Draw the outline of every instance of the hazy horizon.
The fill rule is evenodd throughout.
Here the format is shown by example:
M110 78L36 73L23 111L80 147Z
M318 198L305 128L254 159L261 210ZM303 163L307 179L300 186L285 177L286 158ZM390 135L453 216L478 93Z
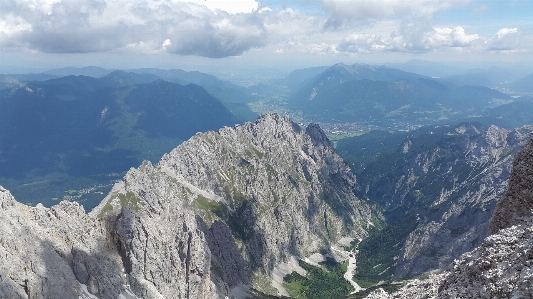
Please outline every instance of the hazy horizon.
M148 67L171 69L197 70L216 74L230 71L245 72L254 69L272 69L286 71L293 69L342 63L393 64L421 60L455 65L456 68L502 66L522 69L533 66L533 22L527 13L533 11L533 1L492 1L480 0L414 1L384 0L372 1L314 0L256 1L252 0L232 1L199 0L169 1L82 0L78 1L41 0L32 2L4 1L0 2L0 73L20 73L39 72L67 66L80 67L92 65L109 69L130 69Z

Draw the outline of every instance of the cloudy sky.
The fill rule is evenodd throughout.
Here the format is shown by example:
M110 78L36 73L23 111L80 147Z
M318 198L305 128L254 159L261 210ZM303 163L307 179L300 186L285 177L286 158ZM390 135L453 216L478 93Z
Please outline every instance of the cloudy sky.
M298 67L310 65L326 65L338 62L388 63L420 59L436 61L494 61L531 63L533 59L533 0L410 0L267 0L263 1L247 0L187 0L183 1L169 0L0 0L0 72L35 71L54 67L94 65L111 68L123 68L152 67L193 69L197 66L215 65L225 67L241 65L264 67Z

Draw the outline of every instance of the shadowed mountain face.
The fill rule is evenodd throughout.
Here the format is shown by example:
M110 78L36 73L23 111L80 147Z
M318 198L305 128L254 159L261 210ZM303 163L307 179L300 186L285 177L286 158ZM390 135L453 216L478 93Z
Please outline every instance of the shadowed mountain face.
M363 149L351 153L349 149L362 144L344 139L339 145L341 155L347 155L350 162L360 166L358 178L363 194L383 207L389 226L373 235L359 244L358 269L358 279L377 282L388 279L412 277L433 269L444 269L456 258L479 245L489 233L489 220L497 202L505 192L513 158L522 144L530 138L533 127L527 126L510 131L494 126L488 128L476 123L465 123L455 126L433 126L402 134L373 133L361 140L368 142ZM356 157L359 152L363 157Z
M307 118L323 121L334 122L359 122L363 121L390 124L397 122L411 122L417 124L427 124L449 119L459 119L478 114L487 108L493 107L512 99L508 96L485 87L477 86L465 86L459 87L430 78L385 67L375 67L360 65L347 66L340 64L332 67L317 76L290 98L290 107L302 111Z
M288 87L292 91L297 91L302 88L311 81L317 76L328 69L330 67L325 66L321 67L315 67L295 70L291 72L288 76L281 80L276 82L280 84Z
M529 98L524 97L517 101L505 104L492 108L486 110L485 116L470 118L469 121L479 122L485 125L494 125L508 129L514 129L526 125L533 124L533 107L533 101Z
M160 69L147 68L143 69L135 69L130 71L144 76L149 75L155 75L164 80L171 82L177 83L182 85L193 84L199 85L206 89L209 93L218 98L225 103L245 103L253 101L253 97L247 92L245 87L239 86L228 81L221 80L214 76L196 71L186 71L178 69L164 70Z
M445 272L435 275L429 275L426 279L414 280L393 294L389 294L380 289L369 295L367 299L423 298L530 298L533 293L532 276L532 267L533 255L531 249L533 245L533 218L531 214L533 187L532 181L533 175L533 140L529 139L522 147L513 162L512 170L508 184L508 190L498 204L493 213L490 226L492 235L486 237L477 248L465 253L455 260ZM430 237L433 235L424 235Z
M196 85L184 86L159 80L150 83L157 78L151 75L141 75L116 71L99 79L81 76L71 76L40 82L30 83L10 93L5 92L0 99L0 175L6 177L21 177L32 171L43 173L58 171L81 176L124 171L146 159L154 159L199 131L214 130L226 125L231 125L243 121L236 117L218 100Z

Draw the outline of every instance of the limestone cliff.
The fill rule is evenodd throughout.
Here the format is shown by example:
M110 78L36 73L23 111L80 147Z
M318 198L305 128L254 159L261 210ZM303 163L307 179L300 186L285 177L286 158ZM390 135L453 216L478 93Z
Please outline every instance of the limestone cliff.
M356 180L348 167L336 153L320 128L312 125L304 132L287 118L268 113L256 121L239 126L222 128L217 132L198 134L163 157L156 166L146 162L141 167L129 171L121 183L116 185L108 197L90 214L102 217L118 217L117 227L126 264L131 265L132 289L137 293L148 294L148 287L156 280L168 285L162 269L170 267L173 260L179 257L180 246L191 246L175 240L177 235L198 234L198 243L193 246L207 246L211 254L205 257L186 257L205 264L195 264L185 281L191 284L194 277L209 277L220 287L224 281L224 293L229 288L252 282L255 287L267 292L274 292L269 286L259 282L269 280L275 265L289 261L292 256L305 257L319 251L326 251L342 237L363 237L368 226L380 221L380 215L374 212L368 203L360 200L354 195L357 188ZM193 281L200 288L208 288L204 282ZM127 226L128 234L119 233L122 226ZM162 277L151 277L158 272ZM178 290L170 290L164 296ZM191 254L199 251L190 249Z
M374 292L365 298L379 299L406 298L530 298L533 293L533 221L531 197L533 190L533 185L530 180L533 175L533 140L530 140L520 151L513 163L512 173L510 177L508 191L495 210L491 223L491 230L495 233L485 239L480 246L471 251L464 254L450 266L448 270L438 275L430 275L426 280L416 280L408 284L394 294L388 294L381 289Z
M254 122L213 132L199 133L163 157L157 166L145 161L139 168L131 169L100 204L87 215L77 203L63 202L49 209L42 207L29 207L16 202L6 190L1 189L0 221L0 297L27 298L95 298L116 298L120 295L132 298L223 298L236 289L245 290L251 287L264 292L275 294L279 291L271 286L273 269L280 264L318 252L326 252L342 238L360 238L365 236L369 226L381 223L383 217L367 202L355 197L358 187L355 177L337 154L320 128L313 124L305 132L288 119L268 113Z
M395 273L395 277L405 277L411 275L416 275L434 269L445 269L451 262L462 254L475 248L489 235L489 223L491 215L497 203L505 192L514 157L522 145L530 138L533 127L529 126L510 131L493 126L481 134L465 138L457 152L464 152L464 159L459 158L451 162L448 168L440 168L446 175L442 178L449 180L452 184L439 190L441 196L428 208L434 211L425 218L409 236L403 246Z
M377 260L370 268L386 274L375 281L412 277L436 269L446 269L451 262L462 254L479 246L485 237L489 235L489 221L496 204L506 191L513 159L520 148L530 137L533 126L527 126L510 131L494 126L487 128L475 123L464 123L456 126L441 126L425 128L409 133L399 148L392 154L380 156L379 160L368 166L359 177L364 195L381 204L385 209L385 213L391 227L396 227L403 236L394 240L388 253L395 257L386 261ZM362 256L372 255L372 251L367 253L362 252Z
M528 144L518 153L513 164L513 171L511 174L509 188L504 198L500 200L493 214L490 224L491 233L497 233L500 229L507 228L513 225L517 225L529 219L533 214L533 191L531 187L533 184L533 155L530 153L533 148L533 140L530 140Z
M128 289L121 260L105 222L85 214L84 209L79 204L65 201L51 208L45 208L41 205L30 207L16 202L8 191L0 186L0 298L76 298L93 294L101 298L117 298L121 293L126 294Z

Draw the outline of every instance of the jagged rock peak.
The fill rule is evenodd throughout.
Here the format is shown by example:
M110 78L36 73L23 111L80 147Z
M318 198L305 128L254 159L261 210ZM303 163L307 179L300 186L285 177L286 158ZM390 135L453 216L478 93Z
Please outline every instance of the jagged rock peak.
M504 228L506 228L524 223L529 218L533 216L533 192L532 188L533 184L533 138L518 152L514 161L509 183L508 190L506 194L499 202L493 214L490 224L490 229L491 233L495 233Z
M156 166L147 161L137 168L132 168L95 209L87 214L78 203L64 201L50 208L26 206L15 201L8 190L0 188L0 298L123 298L224 298L237 288L252 286L273 295L286 295L280 285L269 285L277 266L295 258L301 258L332 249L341 239L365 237L368 227L384 220L378 210L355 195L357 187L355 176L330 145L325 135L317 125L310 126L308 135L288 118L266 113L255 122L197 134L164 156Z
M0 298L96 298L117 298L128 291L120 257L106 229L106 224L98 219L86 215L82 206L74 202L63 201L48 209L39 203L35 208L17 202L7 190L0 186Z
M197 134L162 157L156 165L146 162L137 169L131 169L97 208L90 213L103 217L118 218L116 230L129 269L132 291L144 297L149 291L149 285L154 284L162 296L170 296L177 291L176 287L167 285L167 277L189 277L176 284L194 281L197 296L218 296L239 285L251 285L259 287L254 280L259 275L263 281L270 280L276 266L289 260L293 257L304 258L329 248L344 237L363 238L369 225L382 221L382 216L374 207L356 197L357 184L355 176L330 145L329 141L319 126L311 126L309 135L287 117L269 113L260 117L257 121ZM171 263L163 256L175 256L179 259L188 243L197 249L180 263ZM155 269L167 269L162 273L153 276ZM123 209L130 209L131 213L125 213ZM147 284L145 275L151 276ZM147 262L142 262L146 252Z
M327 146L331 147L332 146L331 142L319 125L317 124L312 123L311 125L310 123L306 129L306 133L311 137L315 146Z
M0 208L4 209L8 207L8 206L12 206L14 205L16 201L15 200L9 191L1 186L0 187Z
M300 126L292 121L287 115L283 117L275 113L267 113L260 116L254 123L258 127L271 127L275 130L270 133L274 133L277 131L288 130L286 129L293 130L295 134L299 134L303 131ZM322 129L319 124L311 123L306 127L305 133L310 136L315 146L324 146L333 147L331 142ZM227 128L221 129L223 130Z
M244 124L244 126L251 124L255 124L256 126L263 127L281 128L292 129L296 133L300 133L301 129L299 125L295 123L287 116L280 116L279 114L275 113L268 112L258 117L256 121L252 123L249 122ZM235 127L240 127L240 125L236 125Z

